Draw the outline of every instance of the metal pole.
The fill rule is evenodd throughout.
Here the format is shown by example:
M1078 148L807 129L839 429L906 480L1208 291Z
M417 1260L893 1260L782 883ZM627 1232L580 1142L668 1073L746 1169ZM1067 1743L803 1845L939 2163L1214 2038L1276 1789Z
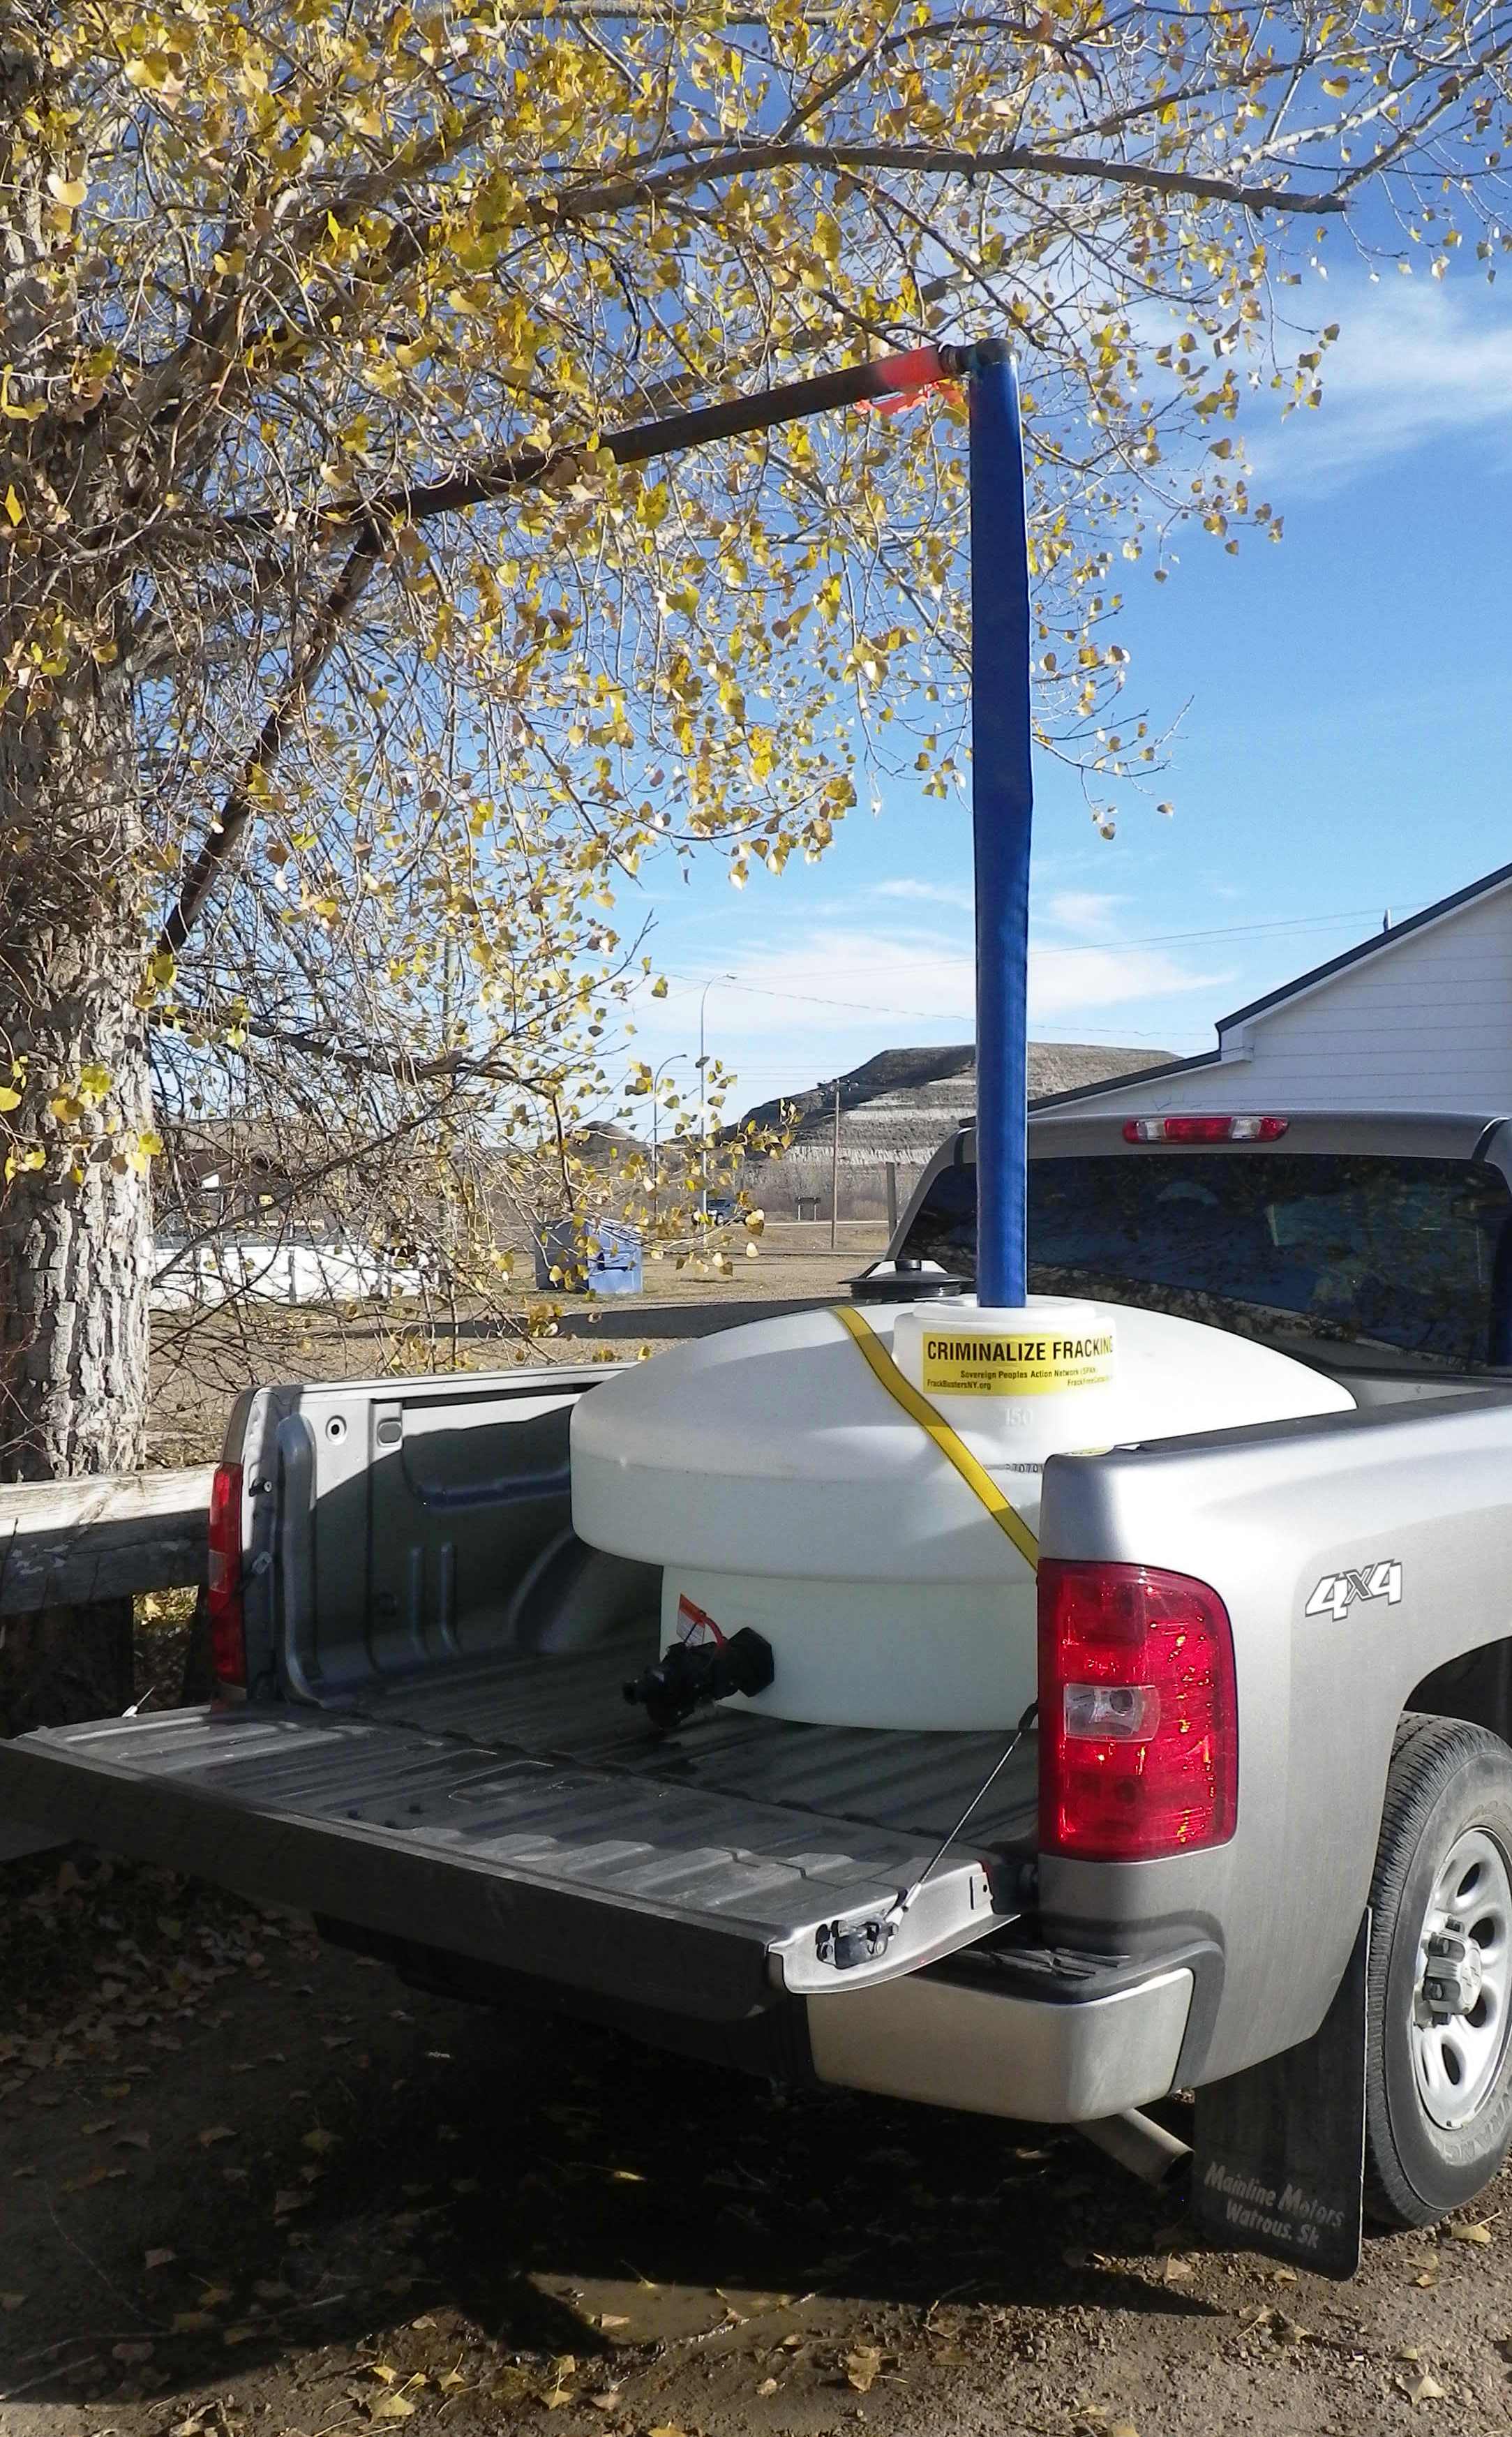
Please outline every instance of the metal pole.
M653 1069L651 1088L652 1134L652 1205L653 1220L657 1215L659 1185L658 1132L659 1129L659 1083L662 1076L673 1062L681 1062L686 1053L671 1053Z
M832 1152L830 1248L835 1251L838 1241L838 1203L841 1112L841 1085L838 1077L834 1082Z
M896 1232L898 1219L897 1165L896 1161L888 1161L884 1166L888 1236L890 1244Z
M700 998L698 1071L699 1075L700 1145L700 1212L706 1218L707 1213L707 1148L706 1058L704 1040L704 1022L707 994L713 983L705 983Z
M700 1208L705 1218L707 1214L707 1117L706 1063L704 1023L707 995L717 982L735 980L732 973L711 977L704 985L700 997L698 1070L700 1081Z
M1007 342L988 341L972 350L969 398L971 520L973 794L977 965L977 1300L982 1307L1018 1307L1026 1300L1027 1089L1027 962L1032 796L1029 676L1030 638L1025 482L1017 379Z

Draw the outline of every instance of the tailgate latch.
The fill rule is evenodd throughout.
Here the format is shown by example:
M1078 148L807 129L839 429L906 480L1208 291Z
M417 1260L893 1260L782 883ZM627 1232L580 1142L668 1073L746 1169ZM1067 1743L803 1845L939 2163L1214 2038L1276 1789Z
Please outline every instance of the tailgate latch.
M899 1923L895 1914L877 1916L847 1923L837 1920L818 1926L815 1937L816 1960L840 1972L877 1960L885 1955Z

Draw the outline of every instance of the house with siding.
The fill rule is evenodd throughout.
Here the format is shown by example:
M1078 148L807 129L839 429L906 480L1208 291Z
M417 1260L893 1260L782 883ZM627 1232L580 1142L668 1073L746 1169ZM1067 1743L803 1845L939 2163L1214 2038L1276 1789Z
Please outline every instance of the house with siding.
M1198 1056L1052 1093L1039 1107L1144 1114L1311 1110L1512 1112L1512 864L1506 865L1219 1020L1216 1047Z

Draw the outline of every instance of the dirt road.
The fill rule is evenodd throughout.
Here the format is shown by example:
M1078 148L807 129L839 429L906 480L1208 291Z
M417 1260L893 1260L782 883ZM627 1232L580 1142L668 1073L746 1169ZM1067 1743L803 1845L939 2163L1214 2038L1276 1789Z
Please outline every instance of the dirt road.
M56 1861L13 1865L0 1879L0 2425L5 2437L330 2437L408 2422L414 2433L747 2437L866 2429L880 2437L1372 2437L1394 2428L1497 2429L1512 2419L1512 2190L1503 2185L1459 2235L1379 2240L1359 2281L1340 2288L1193 2246L1178 2218L1073 2138L825 2094L782 2095L560 2022L505 2022L408 1992L384 1972L321 1946L302 1922L264 1919L195 1884L121 1867L81 1885Z

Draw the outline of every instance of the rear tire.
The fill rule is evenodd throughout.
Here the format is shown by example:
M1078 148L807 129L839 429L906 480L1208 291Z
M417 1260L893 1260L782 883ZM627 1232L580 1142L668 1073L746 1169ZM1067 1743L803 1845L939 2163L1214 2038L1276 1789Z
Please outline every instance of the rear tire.
M1512 2143L1512 1748L1486 1730L1453 1720L1409 1714L1397 1731L1371 1894L1373 1920L1366 2011L1365 2207L1374 2221L1392 2228L1425 2226L1472 2200L1498 2172Z

